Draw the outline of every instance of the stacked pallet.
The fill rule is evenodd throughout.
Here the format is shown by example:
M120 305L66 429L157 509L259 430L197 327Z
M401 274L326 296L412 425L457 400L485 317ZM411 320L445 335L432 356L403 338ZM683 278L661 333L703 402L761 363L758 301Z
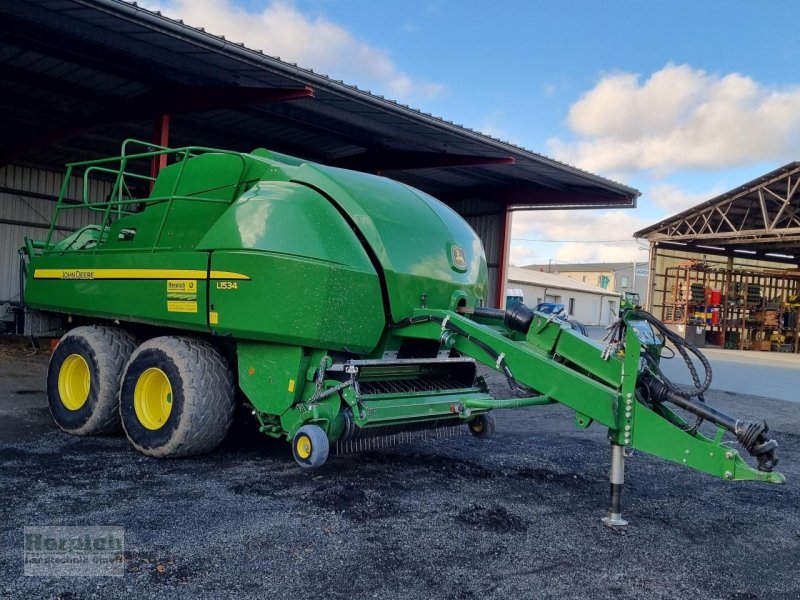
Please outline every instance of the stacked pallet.
M753 318L759 322L762 323L765 328L771 328L776 329L780 328L780 324L777 310L758 310L753 312Z

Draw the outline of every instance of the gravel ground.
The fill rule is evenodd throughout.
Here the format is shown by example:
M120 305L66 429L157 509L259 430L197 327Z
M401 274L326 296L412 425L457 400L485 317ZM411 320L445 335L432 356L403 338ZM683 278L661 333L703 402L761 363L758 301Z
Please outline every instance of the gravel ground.
M296 468L287 444L263 438L242 418L221 449L205 457L167 461L146 458L133 451L123 437L75 438L59 432L50 421L44 391L47 354L28 356L6 343L0 356L0 598L247 598L251 597L404 598L627 598L765 599L800 598L797 568L800 563L800 404L720 392L708 393L708 402L742 418L767 418L780 443L781 468L789 481L784 487L724 482L639 453L628 461L624 511L632 525L614 531L599 524L607 502L609 450L602 428L574 431L570 410L557 406L497 412L498 434L485 442L467 436L331 458L324 469L310 473ZM117 525L125 527L125 575L120 578L51 578L22 576L22 528L26 525Z

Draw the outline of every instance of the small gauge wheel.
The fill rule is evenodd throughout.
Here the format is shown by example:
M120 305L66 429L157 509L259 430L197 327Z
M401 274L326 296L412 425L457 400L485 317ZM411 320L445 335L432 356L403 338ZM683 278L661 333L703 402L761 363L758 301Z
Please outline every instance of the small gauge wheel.
M485 439L490 437L494 434L495 428L495 419L494 414L490 412L476 416L468 425L470 431L476 438Z
M297 463L303 468L317 468L323 465L328 458L330 445L327 435L323 429L316 425L304 425L298 430L293 439L292 444L293 455Z

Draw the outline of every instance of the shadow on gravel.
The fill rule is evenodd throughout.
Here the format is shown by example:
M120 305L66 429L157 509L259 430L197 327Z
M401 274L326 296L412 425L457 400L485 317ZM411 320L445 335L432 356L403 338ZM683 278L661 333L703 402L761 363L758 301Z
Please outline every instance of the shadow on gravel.
M494 505L489 507L474 504L469 507L462 510L455 517L457 521L475 528L490 532L504 534L514 532L526 532L528 527L526 521L519 516L510 512L503 506Z
M5 527L0 545L0 597L18 597L261 598L279 589L278 596L321 596L328 598L574 598L643 599L694 598L698 600L800 598L795 572L800 559L799 435L781 432L781 447L790 483L783 487L726 483L638 453L628 463L625 512L632 525L625 530L609 530L600 525L608 497L608 448L603 431L573 432L570 419L536 430L540 415L522 411L498 415L498 437L482 442L469 436L331 457L323 469L311 472L296 467L288 443L261 435L247 413L239 414L229 437L215 453L190 459L154 460L135 453L123 437L76 438L50 430L30 442L0 445L0 521ZM125 527L126 573L123 579L51 581L22 577L18 544L24 524L115 524Z

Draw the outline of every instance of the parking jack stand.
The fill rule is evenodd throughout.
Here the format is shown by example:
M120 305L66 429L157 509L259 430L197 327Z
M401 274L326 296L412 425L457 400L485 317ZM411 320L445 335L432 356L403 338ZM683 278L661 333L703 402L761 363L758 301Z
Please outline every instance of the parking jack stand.
M616 444L611 444L610 494L610 504L608 515L601 520L606 526L613 527L620 527L628 525L628 522L622 518L621 511L621 505L624 482L624 464L625 458L624 451L624 447Z

